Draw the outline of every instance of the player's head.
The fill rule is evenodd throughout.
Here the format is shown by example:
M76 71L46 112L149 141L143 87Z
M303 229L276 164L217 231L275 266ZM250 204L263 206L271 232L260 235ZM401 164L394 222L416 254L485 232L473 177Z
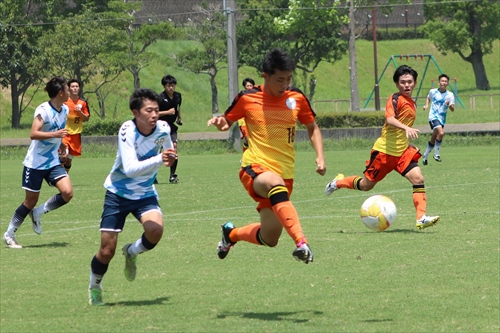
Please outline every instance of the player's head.
M438 78L440 81L442 78L446 78L448 82L449 80L450 79L448 75L443 73L444 74L440 74Z
M449 76L443 73L444 74L440 74L438 78L439 80L439 85L441 90L446 89L447 86L449 82Z
M177 83L176 78L174 76L170 75L165 75L161 80L161 82L162 86L169 85L176 85Z
M418 75L416 71L410 67L406 65L401 65L403 66L398 67L395 72L393 78L394 82L399 91L399 93L406 97L411 98L412 93L414 88L415 88Z
M79 80L77 79L71 79L68 81L69 91L70 89L70 94L74 96L79 95L81 84Z
M242 81L242 85L245 90L251 90L255 85L255 81L251 78L246 78Z
M44 89L48 94L49 98L56 98L59 94L61 98L63 98L67 99L69 95L69 91L68 84L65 78L58 76L51 78L46 84L45 88Z
M295 69L295 64L290 56L282 50L277 47L265 55L262 68L262 76L265 81L264 89L269 94L276 97L281 97L285 92L291 83L292 78L292 74Z
M417 82L418 74L416 71L409 66L407 65L400 65L396 70L393 76L393 79L394 83L398 83L399 80L401 76L406 75L411 75L413 78L414 82Z
M158 107L159 98L158 94L156 94L153 90L149 89L136 89L132 94L129 101L129 106L131 111L136 110L140 110L144 106L146 101L150 101L156 103Z

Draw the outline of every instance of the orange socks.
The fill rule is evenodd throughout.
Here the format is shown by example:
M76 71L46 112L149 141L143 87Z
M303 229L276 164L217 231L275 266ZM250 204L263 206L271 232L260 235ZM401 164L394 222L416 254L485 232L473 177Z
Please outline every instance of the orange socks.
M295 242L296 245L302 241L308 243L303 233L297 212L293 204L289 201L287 188L283 185L279 185L274 187L269 191L268 196L271 202L273 212L287 232ZM259 239L259 232L261 225L260 223L251 223L251 224L238 228L234 228L229 235L231 242L235 243L239 241L245 241L253 244L262 245L268 245L261 239Z
M295 242L297 244L305 239L296 209L293 205L289 200L288 194L288 190L284 185L279 185L274 187L269 191L268 196L270 200L272 205L272 209L276 216L287 232L290 236Z
M355 176L350 176L343 179L337 180L337 187L339 188L343 188L354 189L359 190L359 182L362 178L363 177Z
M413 188L413 201L416 211L416 217L418 221L426 212L426 196L425 187L422 183L422 185L414 185Z
M257 234L260 229L260 223L251 223L251 224L241 227L233 229L229 235L231 242L235 243L238 241L244 241L255 244L259 245L263 245L258 241L257 236Z

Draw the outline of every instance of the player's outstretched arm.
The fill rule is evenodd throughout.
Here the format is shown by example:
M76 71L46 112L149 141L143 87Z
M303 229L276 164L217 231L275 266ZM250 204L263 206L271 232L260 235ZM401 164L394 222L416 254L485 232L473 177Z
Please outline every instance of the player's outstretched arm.
M213 125L220 131L227 131L230 127L232 124L232 122L228 120L227 119L225 116L215 116L207 121L207 126Z
M326 172L326 163L324 154L324 150L322 136L321 132L315 121L311 123L305 125L307 130L310 140L316 153L316 172L321 175L324 175Z

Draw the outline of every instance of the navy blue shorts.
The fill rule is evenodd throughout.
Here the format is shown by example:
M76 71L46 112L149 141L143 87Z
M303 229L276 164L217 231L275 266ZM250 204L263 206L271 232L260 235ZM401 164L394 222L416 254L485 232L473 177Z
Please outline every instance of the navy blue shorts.
M68 176L64 168L60 164L46 170L33 169L24 167L23 171L22 182L22 188L29 191L34 192L40 192L41 187L44 179L50 186L55 186L56 183L61 179Z
M141 216L148 212L155 210L161 214L162 213L156 197L150 197L138 200L132 200L121 197L109 191L106 191L103 210L100 223L100 231L122 232L127 216L132 213L137 220L140 221Z
M432 130L437 127L441 127L444 128L444 124L443 124L438 120L431 120L433 121L429 121L429 123L431 130Z

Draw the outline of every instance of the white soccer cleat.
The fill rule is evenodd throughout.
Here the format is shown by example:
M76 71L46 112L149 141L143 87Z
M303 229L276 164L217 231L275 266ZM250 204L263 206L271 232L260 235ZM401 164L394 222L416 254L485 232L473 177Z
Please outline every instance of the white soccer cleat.
M6 232L5 231L3 238L4 242L8 245L9 248L14 248L18 249L23 247L19 244L17 242L14 235L10 235Z
M421 219L417 220L416 224L416 228L420 230L422 230L428 227L434 226L439 220L441 218L438 216L429 216L423 215Z
M338 174L333 180L326 185L325 190L325 195L327 196L331 195L334 191L338 190L337 183L338 180L344 179L344 175L342 174Z
M37 214L36 209L37 211L36 207L35 209L31 210L29 214L30 217L32 221L32 227L34 232L38 234L41 234L42 232L41 218L41 214Z

